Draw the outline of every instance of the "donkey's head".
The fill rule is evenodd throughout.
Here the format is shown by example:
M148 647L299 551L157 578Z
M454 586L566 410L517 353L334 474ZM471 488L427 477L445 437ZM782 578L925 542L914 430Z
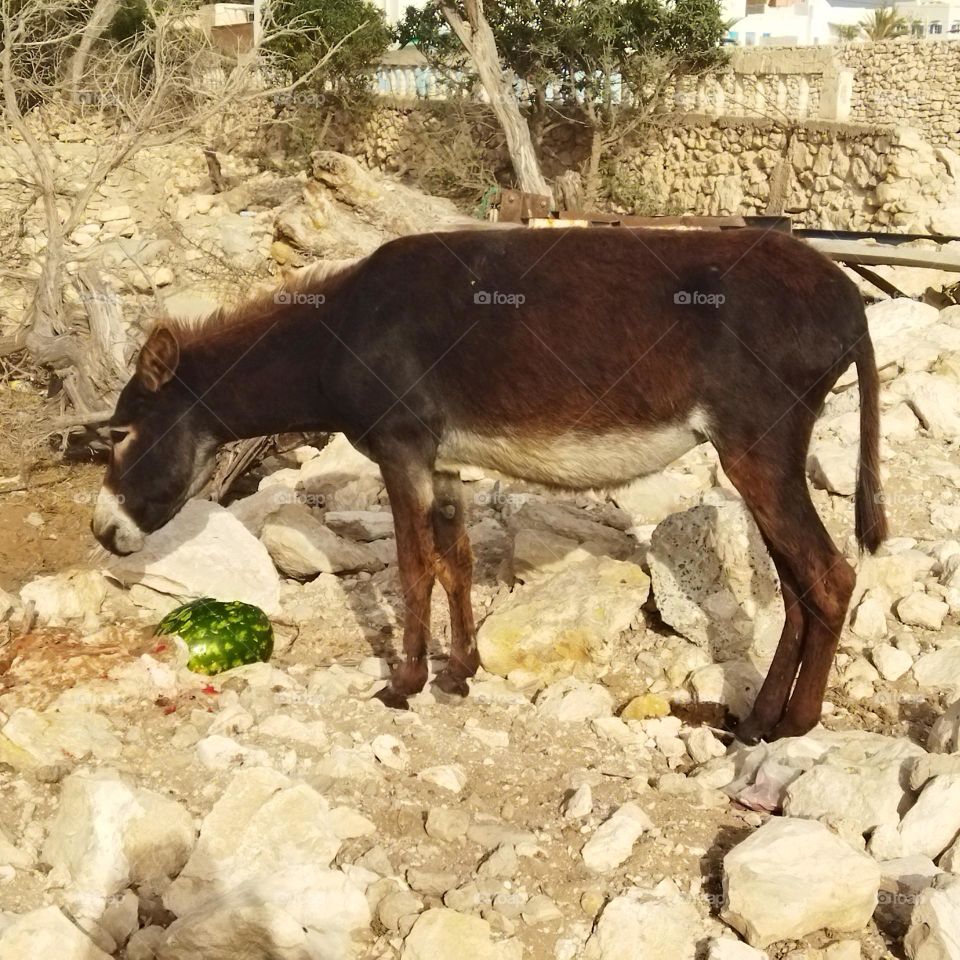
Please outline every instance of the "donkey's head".
M146 534L163 526L206 481L214 469L217 444L213 416L177 372L182 360L176 333L165 327L154 330L139 354L134 375L123 389L109 424L111 435L110 462L93 512L92 531L101 544L113 553L124 555L141 549Z

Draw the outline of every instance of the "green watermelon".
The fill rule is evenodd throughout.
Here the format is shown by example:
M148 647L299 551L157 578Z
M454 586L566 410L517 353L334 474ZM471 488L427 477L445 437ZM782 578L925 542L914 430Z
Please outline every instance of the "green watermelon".
M187 666L193 672L208 675L214 675L241 665L268 660L273 650L273 632L269 619L258 607L239 601L222 602L208 597L179 606L162 619L156 630L157 635L176 634L185 642L190 655Z

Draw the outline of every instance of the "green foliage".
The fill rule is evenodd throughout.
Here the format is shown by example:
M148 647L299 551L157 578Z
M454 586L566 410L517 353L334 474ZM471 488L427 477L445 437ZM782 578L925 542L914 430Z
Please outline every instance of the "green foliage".
M880 7L872 12L862 23L863 30L870 41L878 41L905 34L909 31L909 23L891 7Z
M377 62L392 40L392 33L386 23L382 12L369 0L278 0L273 9L273 17L283 32L268 45L268 49L283 57L284 66L296 78L308 73L331 47L341 41L345 41L314 79L313 88L323 91L328 82L339 96L360 95L368 85L370 67Z
M105 33L105 38L116 41L125 41L144 31L148 25L148 10L145 0L121 0L119 7L108 29Z

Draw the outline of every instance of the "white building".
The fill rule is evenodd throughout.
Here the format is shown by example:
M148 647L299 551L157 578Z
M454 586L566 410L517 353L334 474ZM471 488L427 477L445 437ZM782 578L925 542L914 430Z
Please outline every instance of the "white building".
M871 18L875 10L891 5L889 0L723 0L724 18L735 21L728 34L728 41L741 46L830 44L839 41L839 27L860 25ZM943 2L939 0L894 0L895 11L912 25L914 34L939 39L960 38L960 2Z
M896 12L911 24L911 32L916 35L930 37L936 39L960 39L960 3L939 2L939 0L918 0L908 0L908 2L895 2Z

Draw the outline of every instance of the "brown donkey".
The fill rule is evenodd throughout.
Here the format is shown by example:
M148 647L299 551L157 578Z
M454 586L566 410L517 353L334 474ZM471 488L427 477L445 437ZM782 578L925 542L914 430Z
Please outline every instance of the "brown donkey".
M338 431L379 464L394 513L404 605L403 658L379 699L399 708L426 683L430 596L436 578L449 596L453 649L437 683L443 691L464 695L479 664L470 596L472 563L457 468L466 463L565 490L614 488L658 469L707 439L753 515L780 575L786 615L782 638L751 715L737 731L744 741L802 734L815 725L855 579L854 571L833 544L809 497L804 468L812 427L828 391L851 362L858 368L861 408L860 464L856 495L856 533L860 545L874 552L886 536L878 463L878 377L861 297L840 269L805 244L786 235L748 230L700 232L576 228L558 231L521 230L470 231L403 237L326 280L306 281L220 314L195 330L171 321L152 331L111 421L113 450L92 525L99 541L118 554L134 551L207 482L219 443L296 429Z

